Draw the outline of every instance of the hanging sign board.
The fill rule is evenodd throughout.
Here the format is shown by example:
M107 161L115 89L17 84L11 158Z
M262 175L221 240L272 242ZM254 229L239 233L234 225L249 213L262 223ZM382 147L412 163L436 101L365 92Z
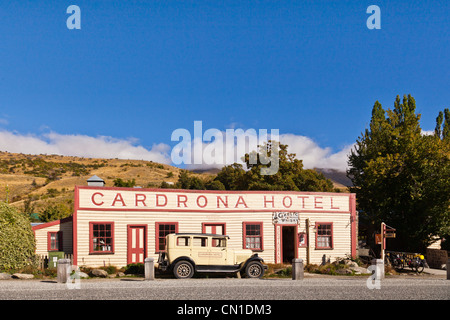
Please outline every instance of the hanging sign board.
M275 224L298 224L299 214L298 212L274 212L272 217L274 225Z
M378 245L380 245L382 241L381 240L381 234L375 234L375 243Z
M396 234L391 232L386 232L385 234L385 238L395 238L396 236Z

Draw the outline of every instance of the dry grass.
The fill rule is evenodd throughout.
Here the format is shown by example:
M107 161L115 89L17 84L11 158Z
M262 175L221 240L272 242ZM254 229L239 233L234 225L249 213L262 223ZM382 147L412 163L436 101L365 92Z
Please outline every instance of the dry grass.
M40 212L43 207L50 205L62 203L71 207L73 203L73 191L75 185L87 185L86 180L93 175L97 175L105 180L106 186L113 186L115 178L121 178L125 181L135 179L137 186L153 188L159 187L163 181L170 182L176 182L181 169L168 165L141 160L107 159L84 158L53 155L31 155L0 152L0 200L5 201L7 197L7 189L9 204L23 210L25 200L32 197L36 212ZM212 175L206 174L194 174L206 179Z

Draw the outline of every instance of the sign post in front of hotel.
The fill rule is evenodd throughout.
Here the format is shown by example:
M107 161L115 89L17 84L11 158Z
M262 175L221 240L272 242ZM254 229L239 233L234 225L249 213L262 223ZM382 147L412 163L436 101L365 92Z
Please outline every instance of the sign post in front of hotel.
M386 225L383 221L381 224L381 260L384 261L385 247L386 246L385 239Z
M381 233L375 235L376 240L376 244L381 244L381 260L385 261L384 260L385 251L386 247L386 238L395 238L396 234L395 233L396 229L393 228L388 226L383 222L381 224Z

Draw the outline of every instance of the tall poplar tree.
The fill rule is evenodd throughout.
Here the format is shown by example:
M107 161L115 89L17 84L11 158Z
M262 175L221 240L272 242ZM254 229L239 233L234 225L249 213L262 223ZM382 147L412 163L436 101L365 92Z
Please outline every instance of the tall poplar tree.
M450 115L448 109L444 110L445 120L442 111L438 117L434 136L423 134L420 125L420 114L416 114L416 105L413 96L407 95L401 100L397 95L393 109L384 110L378 100L374 104L369 128L357 139L356 144L349 157L349 167L347 174L353 183L351 191L356 193L360 221L366 226L370 237L379 229L381 221L397 229L397 239L388 241L392 249L407 251L423 251L436 237L441 238L448 237L450 229L449 217L450 197L450 122Z

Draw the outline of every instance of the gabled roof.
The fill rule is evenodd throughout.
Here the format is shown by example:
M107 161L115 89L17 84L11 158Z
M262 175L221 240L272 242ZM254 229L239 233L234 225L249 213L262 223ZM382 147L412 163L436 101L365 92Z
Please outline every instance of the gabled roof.
M73 221L73 216L70 216L59 220L55 220L50 222L42 223L34 225L34 227L32 224L32 231L37 230L52 226L64 223Z
M88 179L87 182L104 182L104 180L96 175L94 175Z

